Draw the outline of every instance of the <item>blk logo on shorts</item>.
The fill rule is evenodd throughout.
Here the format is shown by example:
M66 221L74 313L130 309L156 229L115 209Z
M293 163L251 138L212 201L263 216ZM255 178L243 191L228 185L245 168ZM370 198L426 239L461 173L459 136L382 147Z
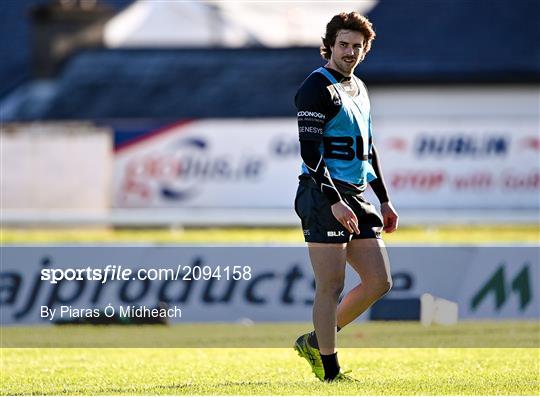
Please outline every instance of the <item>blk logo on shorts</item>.
M327 234L328 237L344 237L344 231L328 231Z
M308 229L304 229L303 232L304 236L309 236L310 234L310 230Z

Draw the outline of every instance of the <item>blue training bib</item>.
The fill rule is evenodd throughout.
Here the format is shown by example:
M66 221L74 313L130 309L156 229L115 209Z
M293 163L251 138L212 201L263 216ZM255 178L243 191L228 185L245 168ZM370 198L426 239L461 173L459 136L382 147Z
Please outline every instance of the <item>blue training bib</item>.
M342 105L336 116L326 123L323 134L323 141L320 146L320 150L332 178L358 185L365 185L377 177L371 163L371 153L372 135L370 105L366 89L356 76L352 77L358 86L360 94L352 99L345 91L339 82L322 66L312 73L321 73L328 79L339 96ZM310 174L305 165L302 164L302 173Z

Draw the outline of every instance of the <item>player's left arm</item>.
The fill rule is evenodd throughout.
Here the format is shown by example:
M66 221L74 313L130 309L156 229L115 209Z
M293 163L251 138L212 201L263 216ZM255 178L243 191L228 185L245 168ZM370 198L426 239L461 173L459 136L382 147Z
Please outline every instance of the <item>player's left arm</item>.
M377 176L377 178L370 182L370 185L379 200L381 204L381 213L383 217L383 221L384 225L383 230L387 233L392 233L397 229L399 216L398 215L390 200L380 164L380 158L375 145L372 145L372 165Z

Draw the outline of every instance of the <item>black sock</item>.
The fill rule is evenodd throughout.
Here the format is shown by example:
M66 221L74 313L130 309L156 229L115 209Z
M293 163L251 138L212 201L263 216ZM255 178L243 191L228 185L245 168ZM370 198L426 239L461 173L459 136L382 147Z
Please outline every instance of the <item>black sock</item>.
M313 331L309 333L308 342L313 348L319 349L318 341L316 336L315 331Z
M333 380L337 376L340 371L340 368L337 357L337 352L329 355L321 355L321 357L324 369L325 375L324 380Z
M313 347L317 349L319 349L319 346L315 331L311 331L313 332L310 332L308 339L309 344ZM337 327L337 332L339 332L342 328L338 326Z

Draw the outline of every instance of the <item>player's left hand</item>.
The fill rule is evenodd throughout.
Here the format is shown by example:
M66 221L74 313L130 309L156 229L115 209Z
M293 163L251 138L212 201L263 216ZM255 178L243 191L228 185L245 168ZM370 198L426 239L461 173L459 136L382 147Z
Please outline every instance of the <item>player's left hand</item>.
M395 231L398 227L398 221L399 217L391 202L386 202L381 204L381 213L383 217L383 221L384 225L383 230L387 233L391 233Z

